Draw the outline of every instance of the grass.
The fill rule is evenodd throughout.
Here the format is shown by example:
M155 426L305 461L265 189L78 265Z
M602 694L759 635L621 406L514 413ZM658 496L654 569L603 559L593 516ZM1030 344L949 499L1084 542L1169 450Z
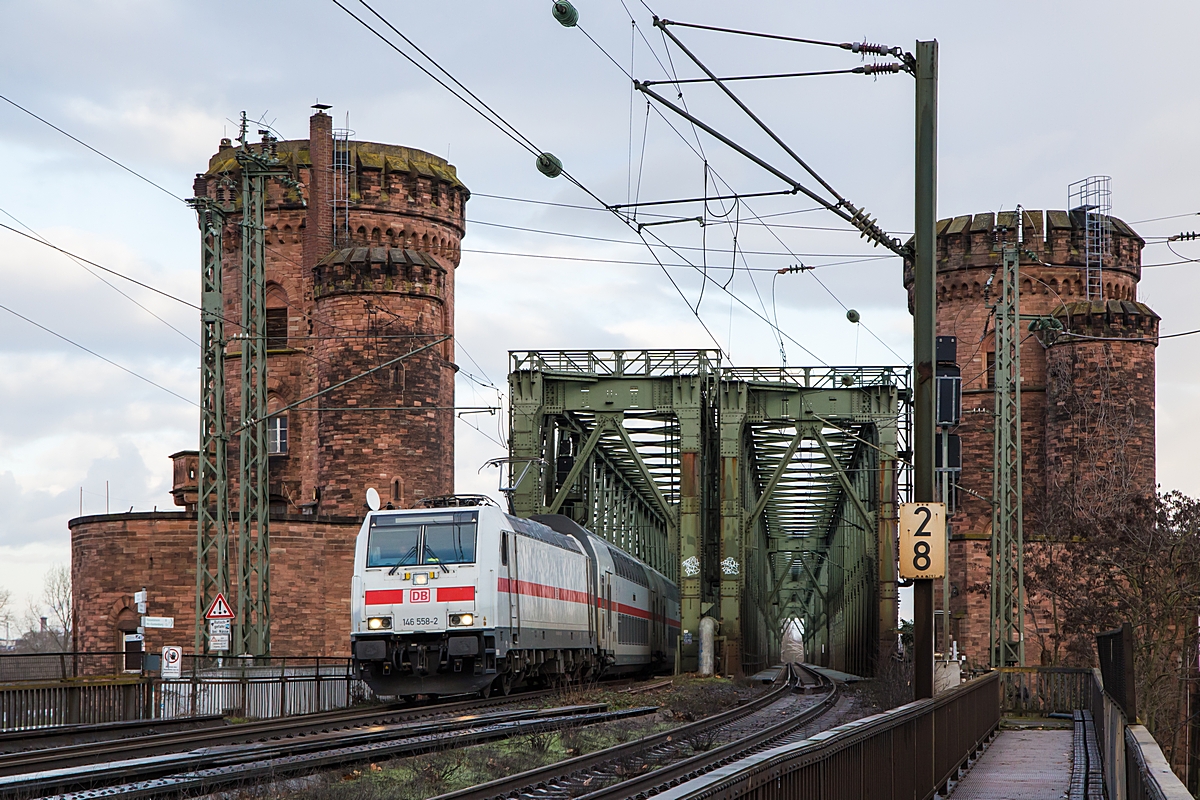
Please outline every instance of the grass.
M303 786L256 793L256 797L272 797L290 800L421 800L495 780L658 733L731 708L750 695L750 689L740 688L728 679L677 676L668 688L637 695L624 694L601 685L570 687L540 702L543 707L607 702L610 711L655 704L662 707L656 715L556 731L530 734L465 748L439 751L370 765L342 773L328 773L314 777Z

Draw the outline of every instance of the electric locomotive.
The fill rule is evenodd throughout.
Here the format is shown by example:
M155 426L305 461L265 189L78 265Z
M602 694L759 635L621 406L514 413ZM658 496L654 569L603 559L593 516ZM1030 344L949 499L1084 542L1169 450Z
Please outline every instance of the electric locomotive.
M357 537L352 594L352 652L357 672L379 696L404 696L504 692L523 682L545 685L622 672L672 671L680 622L678 588L663 575L561 515L516 518L491 505L474 506L370 511Z

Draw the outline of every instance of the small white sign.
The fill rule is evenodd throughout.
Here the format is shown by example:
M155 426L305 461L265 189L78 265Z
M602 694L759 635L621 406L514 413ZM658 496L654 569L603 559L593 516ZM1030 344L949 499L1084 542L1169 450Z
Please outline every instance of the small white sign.
M182 648L177 646L163 646L162 653L160 671L161 678L166 679L177 679L181 678L182 657Z
M146 614L148 610L148 602L141 601L137 603L137 612L140 614Z
M134 593L134 602L140 604L144 604L148 602L148 593L145 589Z
M130 634L124 634L124 642L139 642L144 641L144 635L140 633L134 633Z
M142 627L147 628L174 629L174 617L160 617L144 616L142 619Z
M209 651L227 651L230 649L231 635L231 621L227 619L214 619L209 621Z

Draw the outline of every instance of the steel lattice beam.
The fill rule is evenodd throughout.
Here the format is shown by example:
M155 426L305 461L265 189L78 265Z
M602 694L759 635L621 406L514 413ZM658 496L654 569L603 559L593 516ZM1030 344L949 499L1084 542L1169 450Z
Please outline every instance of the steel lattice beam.
M1019 254L1017 249L1007 246L1002 253L1002 278L1000 282L1000 297L995 309L995 363L994 386L995 407L993 493L991 612L991 663L993 667L1024 665L1023 510L1022 485L1019 281Z
M201 337L201 415L199 461L197 479L197 553L196 574L195 653L208 652L208 634L203 615L219 593L229 597L229 535L230 531L227 452L228 440L225 407L225 344L222 285L222 246L225 211L206 195L194 199L191 204L197 212L201 236Z
M881 648L891 648L895 637L894 535L899 435L905 423L899 399L907 390L907 370L890 368L719 368L718 354L703 351L562 351L511 354L512 463L537 463L513 490L513 510L524 516L558 510L642 557L668 575L680 577L683 630L695 633L702 613L720 618L724 669L749 671L776 657L787 619L801 619L811 646L828 645L827 664L869 674ZM695 638L679 652L681 669L696 669Z

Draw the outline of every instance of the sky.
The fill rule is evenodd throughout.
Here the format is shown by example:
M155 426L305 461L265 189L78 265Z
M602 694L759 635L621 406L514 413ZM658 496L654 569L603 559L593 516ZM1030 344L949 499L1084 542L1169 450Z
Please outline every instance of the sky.
M870 41L912 49L916 39L940 41L938 216L1029 208L1065 208L1068 183L1095 174L1112 176L1113 211L1151 241L1138 297L1161 314L1164 334L1198 329L1199 242L1165 246L1163 237L1200 227L1200 159L1194 143L1200 119L1191 54L1172 37L1200 25L1200 5L1179 0L1137 5L1096 0L1043 3L860 2L855 4L578 0L580 27L566 29L552 18L549 2L371 3L373 8L541 150L553 152L585 188L538 173L533 156L349 16L333 0L4 2L0 94L130 169L136 176L13 106L0 100L0 222L180 298L197 299L199 250L195 216L180 200L243 110L287 138L306 138L310 105L320 101L361 140L403 144L448 157L473 193L457 282L458 405L502 406L509 351L529 349L722 348L726 364L747 365L899 365L909 361L911 334L899 260L867 244L832 215L793 195L671 208L672 219L706 217L642 229L652 248L599 204L779 190L780 180L631 89L631 80L696 77L698 70L652 25L651 10L666 19L833 42ZM68 520L80 514L171 508L169 454L198 445L198 318L192 309L0 228L0 580L19 614L36 597L48 568L70 562ZM912 230L913 126L911 77L840 74L739 83L739 96L824 179L902 239ZM1200 495L1200 428L1187 422L1200 392L1200 336L1164 340L1158 349L1158 478L1162 487ZM841 49L672 28L692 52L722 76L850 69L865 61ZM712 86L658 89L769 163L799 178L802 170ZM457 490L496 493L498 474L481 465L504 452L504 414L461 417L456 436ZM357 0L340 1L415 55ZM776 276L793 264L815 269Z

